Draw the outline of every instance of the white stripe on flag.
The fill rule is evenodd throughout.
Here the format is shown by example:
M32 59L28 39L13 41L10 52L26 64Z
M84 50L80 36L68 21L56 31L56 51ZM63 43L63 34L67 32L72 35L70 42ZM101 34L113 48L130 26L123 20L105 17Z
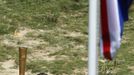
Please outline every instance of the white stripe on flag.
M110 35L110 39L111 47L110 51L112 59L114 56L115 56L117 48L121 47L120 46L121 36L120 35L121 31L120 26L119 11L118 8L119 10L118 5L118 0L107 0L107 8L108 12L107 10L108 14L108 22Z

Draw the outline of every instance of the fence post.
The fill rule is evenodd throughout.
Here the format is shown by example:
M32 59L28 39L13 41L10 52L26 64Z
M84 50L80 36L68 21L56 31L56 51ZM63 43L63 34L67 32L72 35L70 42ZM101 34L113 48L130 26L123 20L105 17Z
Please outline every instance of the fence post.
M26 47L25 47L19 47L19 75L25 75L25 71L26 63L27 49Z

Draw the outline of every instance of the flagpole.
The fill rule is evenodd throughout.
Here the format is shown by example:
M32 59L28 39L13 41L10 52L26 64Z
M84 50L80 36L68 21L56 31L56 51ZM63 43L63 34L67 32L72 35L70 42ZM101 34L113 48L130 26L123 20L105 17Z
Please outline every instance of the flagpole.
M98 25L97 27L99 21L97 16L98 16L97 10L98 12L98 6L99 0L89 0L89 22L88 20L89 24L88 22L89 26L89 27L88 31L89 33L88 37L89 35L88 40L88 75L97 75L98 73L97 72L98 62L97 59L98 61L97 55L98 57L97 52L97 37L98 39L97 32L98 30L97 29Z

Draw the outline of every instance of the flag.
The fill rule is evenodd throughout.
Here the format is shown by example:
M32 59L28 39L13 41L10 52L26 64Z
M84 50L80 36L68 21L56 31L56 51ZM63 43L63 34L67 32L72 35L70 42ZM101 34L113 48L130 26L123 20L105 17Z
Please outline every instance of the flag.
M101 26L100 45L101 55L105 58L109 60L112 60L115 56L118 48L120 47L122 35L123 34L123 30L124 22L128 20L128 10L132 2L132 0L101 0L100 11L101 11L100 18L101 24L100 28Z

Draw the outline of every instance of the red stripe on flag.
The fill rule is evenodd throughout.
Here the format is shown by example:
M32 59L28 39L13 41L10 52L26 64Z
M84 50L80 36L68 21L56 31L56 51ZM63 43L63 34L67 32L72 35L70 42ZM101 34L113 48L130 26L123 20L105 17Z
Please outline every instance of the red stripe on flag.
M112 58L111 59L110 48L110 36L109 32L108 19L107 6L107 0L101 0L101 26L102 34L103 48L103 54L105 58L111 60Z

